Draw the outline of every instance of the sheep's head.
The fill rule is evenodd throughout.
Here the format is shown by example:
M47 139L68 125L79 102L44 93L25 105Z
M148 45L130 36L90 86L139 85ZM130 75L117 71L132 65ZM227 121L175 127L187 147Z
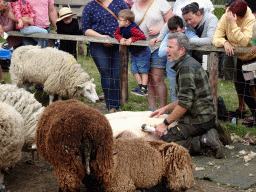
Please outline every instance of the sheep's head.
M82 94L83 96L88 98L89 99L93 102L95 102L99 100L99 98L96 92L96 85L92 83L94 81L93 77L91 80L80 85L75 86L77 87L77 88L82 90Z

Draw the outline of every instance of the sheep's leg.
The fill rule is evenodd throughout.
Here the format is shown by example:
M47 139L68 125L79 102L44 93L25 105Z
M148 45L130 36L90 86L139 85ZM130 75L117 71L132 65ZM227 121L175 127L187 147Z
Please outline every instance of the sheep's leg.
M3 185L4 179L4 175L0 169L0 191L2 191L0 192L5 191L5 186Z
M62 98L59 94L58 96L58 100L62 100Z
M54 99L54 95L49 95L49 106L53 101Z

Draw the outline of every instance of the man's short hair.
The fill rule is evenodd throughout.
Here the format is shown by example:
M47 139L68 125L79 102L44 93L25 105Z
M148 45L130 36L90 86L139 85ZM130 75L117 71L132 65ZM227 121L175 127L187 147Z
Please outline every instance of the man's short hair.
M177 43L180 50L181 47L184 47L185 49L186 54L189 49L190 44L189 43L189 39L185 34L180 32L175 32L177 33L171 33L168 37L168 39L177 39Z
M177 30L179 26L182 30L183 26L184 28L183 21L179 16L174 16L170 18L167 23L169 30L172 31Z
M127 20L131 23L133 23L135 20L135 14L129 9L125 9L121 10L118 14L119 19L121 16L122 18Z

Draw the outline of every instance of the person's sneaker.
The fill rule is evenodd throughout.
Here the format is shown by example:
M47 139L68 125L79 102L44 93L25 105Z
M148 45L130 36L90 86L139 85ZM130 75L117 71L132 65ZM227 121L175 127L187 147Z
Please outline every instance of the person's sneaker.
M138 96L147 96L148 94L147 95L147 90L143 87L141 87L138 91L133 93L134 94Z
M219 141L219 136L216 130L214 129L210 129L209 131L200 137L200 140L203 147L209 147L215 152L215 156L217 159L221 159L224 158L224 148L220 140Z
M140 88L141 87L138 87L130 91L132 93L138 92Z
M220 140L223 144L224 145L230 145L232 142L230 135L227 130L224 124L219 122L218 123L217 121L216 126L215 128L219 135Z

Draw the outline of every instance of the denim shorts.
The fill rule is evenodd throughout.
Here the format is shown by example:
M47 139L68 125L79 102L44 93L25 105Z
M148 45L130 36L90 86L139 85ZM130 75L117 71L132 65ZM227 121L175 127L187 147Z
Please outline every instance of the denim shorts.
M142 51L136 55L136 56L132 54L131 59L131 71L133 74L136 73L149 73L150 65L150 61L151 53L149 47L147 47L145 51Z
M150 67L153 68L166 68L167 58L167 56L161 57L158 56L158 50L160 49L155 50L152 54L151 52L151 56L150 63L151 63Z

